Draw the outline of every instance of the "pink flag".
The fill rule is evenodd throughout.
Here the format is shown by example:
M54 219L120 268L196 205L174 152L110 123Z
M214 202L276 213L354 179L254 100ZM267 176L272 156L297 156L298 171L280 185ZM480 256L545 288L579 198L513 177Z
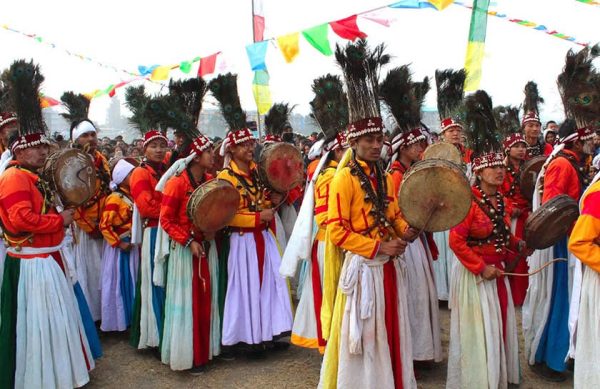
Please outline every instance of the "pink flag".
M262 0L253 0L253 15L254 37L254 42L264 41L265 20L263 9L263 4Z

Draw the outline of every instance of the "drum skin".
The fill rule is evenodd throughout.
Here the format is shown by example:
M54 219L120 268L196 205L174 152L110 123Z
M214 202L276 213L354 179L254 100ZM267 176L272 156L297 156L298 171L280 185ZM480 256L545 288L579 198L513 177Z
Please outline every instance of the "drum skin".
M220 230L228 225L234 217L239 207L240 195L230 182L220 179L213 179L204 183L194 190L189 199L187 205L187 214L194 225L202 232L215 232Z
M463 161L462 160L461 154L457 147L450 143L442 142L430 145L426 148L423 154L423 160L434 159L441 159L449 161L461 166Z
M262 182L266 183L273 189L278 192L284 193L304 182L304 165L300 151L293 145L283 142L268 145L264 147L258 165L260 178Z
M545 156L537 156L524 163L520 175L520 186L522 195L527 199L531 201L532 200L535 189L537 178L547 157Z
M458 165L443 159L428 159L417 162L405 173L398 196L401 210L404 218L410 226L420 230L431 232L445 231L462 222L470 210L472 195L470 186L466 177L462 170Z
M534 212L530 214L525 223L525 240L528 248L537 249L545 249L554 245L562 238L566 235L577 219L579 215L579 208L577 202L566 194L562 194L553 198L542 205Z
M96 183L96 172L91 157L86 153L77 149L62 149L52 154L48 157L42 170L42 177L48 181L52 187L59 195L64 207L77 207L87 202L94 194Z

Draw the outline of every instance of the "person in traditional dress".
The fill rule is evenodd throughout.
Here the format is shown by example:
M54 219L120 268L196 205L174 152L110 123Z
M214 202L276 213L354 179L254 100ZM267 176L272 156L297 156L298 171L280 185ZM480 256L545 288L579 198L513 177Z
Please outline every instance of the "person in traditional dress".
M73 210L57 212L49 184L39 177L36 171L44 166L49 150L49 142L46 137L39 98L39 88L43 78L36 64L22 60L14 62L10 69L11 94L19 120L18 133L14 134L10 143L13 159L4 173L0 177L0 220L7 251L0 301L2 320L0 324L0 388L64 388L81 387L90 381L88 371L94 367L94 361L91 353L73 289L65 273L66 267L61 252L66 227L73 221Z
M344 47L336 47L336 59L342 69L348 91L349 113L349 125L347 135L351 147L342 159L330 185L329 194L333 206L328 207L327 243L324 274L324 299L334 298L333 312L325 312L331 319L319 386L323 388L350 387L379 388L416 388L413 366L411 336L407 305L406 266L403 255L408 239L414 239L416 234L401 217L392 177L378 165L383 145L383 125L380 113L377 93L379 68L389 60L381 45L371 50L363 39ZM346 250L345 259L341 251Z
M279 273L281 258L273 222L276 211L273 207L278 205L281 200L281 195L268 192L258 176L256 164L253 159L255 140L250 131L246 126L245 114L241 109L237 92L237 75L225 74L212 80L209 87L218 101L225 119L230 129L220 148L220 154L225 157L224 169L218 174L218 178L228 181L240 192L241 199L238 212L229 225L229 251L227 265L227 290L224 303L222 345L231 346L242 343L250 346L249 357L263 357L265 347L284 348L288 347L289 343L275 341L280 337L289 333L292 326L291 302L286 281Z
M422 233L417 239L409 243L404 254L407 272L407 288L412 292L408 294L408 309L412 340L412 353L416 368L426 369L431 367L431 362L440 362L443 356L442 350L438 299L433 270L434 253L438 253L431 235ZM421 107L429 87L427 77L421 82L412 81L409 65L405 65L390 71L380 86L380 95L395 120L396 126L391 137L391 161L389 169L394 185L395 194L399 193L404 174L414 163L420 160L427 143L427 138L421 124Z
M530 81L526 84L524 91L525 97L523 106L524 112L521 125L521 129L527 145L527 159L542 155L548 156L552 151L552 145L545 143L540 139L541 131L541 122L539 118L539 109L538 105L544 101L539 95L536 82Z
M311 151L322 156L317 159L318 165L309 179L298 218L295 224L294 229L283 256L280 272L283 276L292 277L296 274L299 262L303 259L299 286L300 296L292 328L291 343L298 346L317 349L323 354L326 342L323 334L321 320L321 306L330 302L323 302L322 296L323 270L325 251L325 240L329 202L329 187L338 164L348 146L345 135L345 128L348 122L347 98L340 77L328 74L314 80L312 87L315 96L310 104L314 119L323 131L322 139L318 141L317 150ZM313 235L313 223L318 228Z
M8 144L9 139L11 134L18 130L18 124L16 114L13 112L1 112L0 117L0 174L2 174L9 164L13 157ZM0 295L1 293L2 275L3 273L4 259L6 255L6 247L2 241L0 241ZM1 232L1 226L0 228L0 234ZM0 316L1 318L1 311Z
M460 118L462 114L461 109L464 93L463 88L466 76L465 69L455 70L447 69L445 70L436 70L435 76L437 92L437 103L440 120L440 141L455 145L461 154L464 169L469 180L471 173L471 159L472 151L464 145L462 139L464 128ZM433 264L435 282L439 300L448 301L449 299L451 271L456 260L454 253L449 249L449 231L433 232L433 237L439 252L438 259Z
M558 129L559 127L557 123L553 121L548 121L545 128L542 133L543 139L545 143L553 147L556 144L558 135Z
M458 258L451 278L451 320L447 388L505 388L510 384L518 385L520 381L517 330L514 306L512 302L510 283L503 275L504 265L513 259L511 252L523 252L527 251L524 241L519 240L510 232L510 205L499 191L505 176L504 158L495 134L496 126L492 111L492 102L486 92L480 90L466 98L466 123L474 152L473 165L475 184L472 188L473 197L470 210L465 219L450 230L450 246Z
M566 366L565 362L569 348L569 330L568 323L569 315L570 281L573 269L567 262L562 261L552 264L552 276L545 279L551 286L550 292L539 287L529 289L527 297L530 301L531 322L524 322L526 344L530 345L529 362L535 372L551 381L564 381ZM587 184L582 161L584 160L584 142L589 142L593 137L593 131L588 128L578 129L573 119L566 119L559 130L560 142L545 170L543 177L543 187L542 204L561 194L565 194L578 202L583 189ZM558 258L569 259L570 255L567 248L568 236L564 236L551 250L544 251L549 254L547 259ZM530 262L530 266L537 266L544 263ZM545 302L539 303L541 297ZM535 306L531 303L538 301ZM538 323L534 328L533 323Z
M218 319L218 310L214 309L211 291L215 278L210 276L215 270L217 260L216 254L209 259L209 247L216 250L212 235L208 236L193 226L187 212L187 207L190 196L195 189L213 178L206 172L213 166L213 155L212 142L202 134L192 141L187 156L184 150L180 150L179 157L186 162L185 168L178 174L169 177L171 171L167 172L163 178L166 182L163 193L159 223L172 241L167 271L164 331L161 343L161 361L175 370L190 370L192 374L203 372L208 361L219 353L219 327L215 328L217 335L211 332L213 314ZM214 336L217 340L216 346L212 340Z
M96 185L92 198L76 209L74 220L77 225L74 238L74 247L75 267L78 281L83 291L94 321L99 321L101 317L101 281L103 250L104 244L99 227L99 222L106 197L110 192L110 168L106 159L97 149L97 128L87 117L90 102L88 98L82 95L71 92L66 92L60 97L68 112L63 116L72 121L70 132L73 147L78 148L89 154L94 164L96 176Z
M520 181L521 169L525 160L527 151L527 144L521 133L513 133L505 138L503 145L504 152L506 156L505 159L506 172L504 181L499 190L510 204L512 209L511 218L511 232L519 239L524 239L524 234L525 223L531 211L531 202L521 194L521 190ZM525 299L529 281L527 276L514 276L509 278L514 306L522 306ZM517 257L515 261L508 263L506 267L507 271L520 274L527 274L529 269L526 258L522 257Z
M131 233L133 210L133 202L130 192L130 181L131 175L137 164L134 159L121 159L116 162L112 172L111 188L113 192L107 197L99 225L100 230L105 240L102 274L102 291L101 300L102 312L101 331L124 331L131 325L135 295L136 277L138 273L139 259L139 248L131 244Z
M139 214L140 226L134 221L133 241L138 244L142 234L139 272L137 278L133 319L130 335L130 344L134 347L142 349L148 347L158 347L162 330L165 293L164 288L153 283L154 260L162 194L155 189L167 166L163 163L167 149L168 140L164 134L157 130L148 130L144 136L144 158L141 164L133 170L130 180L131 194L134 201L134 210ZM141 229L141 235L137 230Z
M542 274L530 279L530 283L523 309L523 329L528 363L535 373L550 381L560 382L566 380L567 357L573 358L576 351L576 329L575 324L579 301L579 288L581 284L581 271L574 256L568 252L567 244L569 232L552 247L542 250L537 250L529 260L529 268L539 268L554 259L562 259L545 268ZM590 47L575 53L571 50L567 53L563 72L556 78L568 118L559 127L559 142L546 162L538 178L538 184L542 189L542 195L534 196L533 206L534 212L540 204L544 204L559 195L566 195L577 202L588 183L586 168L586 153L594 135L594 127L600 114L585 103L587 95L596 93L587 80L597 77L592 63L594 57L590 52Z
M585 265L581 287L581 295L579 305L579 312L577 324L577 337L582 340L577 344L575 355L574 388L591 388L600 386L600 368L598 364L600 356L600 310L600 181L596 180L585 192L580 202L580 215L569 237L568 249Z

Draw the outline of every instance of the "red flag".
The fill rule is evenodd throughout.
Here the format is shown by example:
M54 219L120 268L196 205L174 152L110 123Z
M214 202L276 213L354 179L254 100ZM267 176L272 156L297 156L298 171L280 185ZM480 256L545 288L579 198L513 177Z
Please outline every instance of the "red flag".
M254 38L254 42L259 42L264 40L265 21L265 17L263 7L263 0L252 0L253 4L252 6L253 14L253 24Z
M366 38L367 34L359 30L357 23L357 15L355 15L336 21L329 23L335 33L342 38L353 41L358 38Z
M201 78L202 77L206 75L214 73L216 64L217 55L221 52L217 52L209 56L201 58L200 61L200 65L198 70L198 74Z

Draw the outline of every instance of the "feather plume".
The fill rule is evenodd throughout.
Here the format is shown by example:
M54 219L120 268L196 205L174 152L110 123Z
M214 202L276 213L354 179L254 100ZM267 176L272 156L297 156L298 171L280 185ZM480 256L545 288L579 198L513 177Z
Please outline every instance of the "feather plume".
M33 61L17 60L9 67L8 88L10 96L10 103L19 119L19 134L24 135L38 133L46 133L46 126L43 120L42 115L41 103L39 98L40 88L44 78L40 71L39 66L33 63Z
M67 91L61 96L61 100L67 111L66 113L61 113L62 118L63 117L72 123L80 121L88 118L89 107L90 105L90 101L87 97L82 94L77 94L71 91Z
M173 98L170 94L151 98L146 105L145 114L150 122L155 123L164 131L171 128L182 133L187 140L192 140L199 136L199 132L194 124L193 120L182 110L178 104L178 100Z
M344 48L336 44L335 56L337 63L341 67L346 84L349 110L349 121L353 122L371 117L380 117L379 96L379 72L382 66L386 65L390 60L390 56L385 53L385 46L381 44L371 49L363 38L353 43L348 43Z
M494 118L492 101L489 95L483 90L479 90L474 93L466 97L464 102L465 112L465 122L470 146L473 150L474 154L480 156L487 153L497 151L501 149L501 137L497 130L497 126Z
M437 92L437 103L439 115L441 120L451 117L455 118L461 116L462 107L464 95L464 84L466 77L466 73L465 69L456 70L450 69L443 70L436 70L435 77Z
M264 118L265 126L265 131L267 135L272 135L281 136L284 129L291 126L289 122L289 117L294 107L290 107L288 103L275 103L271 108Z
M15 110L14 106L12 106L9 89L10 82L8 81L10 74L9 69L5 69L0 75L0 112L14 112Z
M145 93L145 87L142 85L136 87L132 86L126 88L125 93L125 104L132 113L132 115L129 119L129 123L140 131L142 135L157 126L157 123L152 123L147 114L146 109L147 105L150 100L150 96Z
M193 121L196 127L198 124L199 117L202 107L203 99L207 91L207 84L205 80L199 76L187 79L175 81L171 80L169 84L169 93L175 97L184 111Z
M348 100L346 94L343 89L343 85L339 76L328 74L313 80L312 89L315 96L310 103L312 112L311 115L323 132L327 142L335 138L338 132L343 131L348 124Z
M237 87L237 74L228 73L226 74L218 76L212 80L211 80L208 87L213 95L218 101L221 112L231 131L235 131L246 127L246 113L242 110Z
M562 72L558 77L557 81L558 87L564 107L566 116L575 119L579 127L589 126L600 127L600 76L592 63L594 59L600 56L600 47L597 43L594 47L586 47L575 54L572 49L567 53L564 67Z
M524 113L533 112L539 117L539 105L545 101L539 94L538 88L536 83L530 80L525 86L524 91L525 97L524 101L523 106Z
M519 109L518 107L510 106L498 106L493 109L493 113L495 118L498 129L504 138L505 137L514 133L520 132Z
M391 70L382 82L379 87L380 96L388 108L395 121L397 126L393 135L394 137L399 131L407 132L421 126L421 110L425 95L429 89L429 81L426 76L422 82L413 82L408 64Z

